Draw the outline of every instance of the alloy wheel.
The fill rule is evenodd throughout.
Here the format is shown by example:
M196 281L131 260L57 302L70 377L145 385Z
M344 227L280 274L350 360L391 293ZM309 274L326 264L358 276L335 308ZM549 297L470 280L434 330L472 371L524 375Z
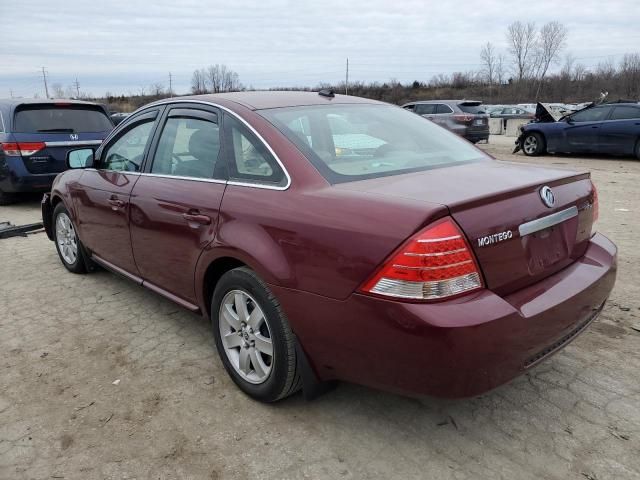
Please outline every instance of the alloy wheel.
M267 319L263 311L255 299L244 290L235 289L228 292L221 302L218 321L220 336L227 357L234 370L245 380L253 384L262 384L268 379L273 367L273 345L271 333Z
M76 234L72 223L69 217L66 213L60 213L56 219L56 239L59 249L60 254L63 259L68 265L72 265L76 262L78 255L78 247Z
M537 151L538 143L536 137L532 135L530 135L525 138L523 146L523 150L528 154L533 154Z

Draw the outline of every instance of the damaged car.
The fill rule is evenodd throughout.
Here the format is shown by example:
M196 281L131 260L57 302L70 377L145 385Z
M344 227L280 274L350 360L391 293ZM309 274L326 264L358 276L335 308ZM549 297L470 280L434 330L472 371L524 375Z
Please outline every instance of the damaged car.
M615 103L591 104L582 110L563 116L553 111L548 104L538 103L535 118L532 122L521 127L521 132L516 142L514 153L521 150L528 156L537 156L549 153L589 153L623 155L633 155L640 160L640 102L621 101Z

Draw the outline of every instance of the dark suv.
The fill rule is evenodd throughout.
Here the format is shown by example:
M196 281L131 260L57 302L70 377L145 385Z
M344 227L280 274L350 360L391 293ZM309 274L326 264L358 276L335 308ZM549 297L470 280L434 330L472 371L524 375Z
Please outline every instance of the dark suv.
M79 147L99 145L112 129L113 125L105 108L101 104L72 100L46 100L10 99L0 101L0 204L6 204L18 199L20 193L49 191L54 177L65 169L65 161L68 150Z
M402 106L402 107L426 118L441 126L474 143L484 140L488 142L489 134L489 123L488 118L481 101L457 100L431 100L425 101L410 102Z

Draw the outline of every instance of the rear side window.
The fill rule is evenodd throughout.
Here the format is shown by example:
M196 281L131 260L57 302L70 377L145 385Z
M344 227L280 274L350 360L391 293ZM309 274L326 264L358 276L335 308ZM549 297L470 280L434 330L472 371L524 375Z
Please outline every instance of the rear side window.
M47 133L76 133L107 132L111 130L113 125L105 113L99 107L80 105L26 105L18 108L14 117L14 131L21 133L33 133L38 132Z
M229 163L228 167L230 179L238 180L244 183L252 183L283 186L288 182L281 167L263 143L240 121L229 115L225 115L225 131L226 139L225 148L230 145ZM296 135L304 136L305 123L301 122L296 125Z
M421 115L429 114L433 114L435 113L436 105L434 104L416 104L414 112Z
M439 104L436 106L436 110L435 113L438 114L446 114L453 113L453 111L448 105L444 104Z
M631 106L616 106L612 114L611 119L612 120L636 119L640 119L640 108Z
M460 103L462 104L458 104L458 106L463 112L471 114L486 114L485 107L480 104L472 103Z
M212 121L196 118L169 117L162 132L152 166L151 173L177 176L209 179L214 178L214 174L217 169L220 146L220 137L218 125Z

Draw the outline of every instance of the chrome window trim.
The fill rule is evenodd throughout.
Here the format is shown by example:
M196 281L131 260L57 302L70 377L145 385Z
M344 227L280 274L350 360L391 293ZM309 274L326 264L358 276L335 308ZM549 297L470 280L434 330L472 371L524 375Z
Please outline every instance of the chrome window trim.
M221 179L212 179L196 177L185 176L181 176L165 174L159 174L143 172L139 172L138 175L141 176L145 176L163 178L202 182L208 183L225 184L229 182Z
M517 228L521 237L549 228L577 216L578 214L578 210L576 206L571 207L566 209L544 217L528 222L522 224Z
M6 127L4 121L3 115L1 111L0 112L0 125L1 123L0 133L9 133L7 132L6 131Z
M87 140L85 141L79 140L75 141L58 141L44 142L47 147L63 147L72 146L93 145L98 145L102 144L103 140Z
M278 156L265 139L243 118L228 108L213 102L209 102L198 100L187 100L181 99L179 100L164 100L145 106L131 114L132 116L142 110L162 105L189 103L212 106L228 113L245 125L263 144L274 158L283 171L287 181L284 186L256 182L237 180L229 180L225 182L230 185L264 189L283 191L288 189L292 184L291 176ZM108 137L105 142L110 139Z

